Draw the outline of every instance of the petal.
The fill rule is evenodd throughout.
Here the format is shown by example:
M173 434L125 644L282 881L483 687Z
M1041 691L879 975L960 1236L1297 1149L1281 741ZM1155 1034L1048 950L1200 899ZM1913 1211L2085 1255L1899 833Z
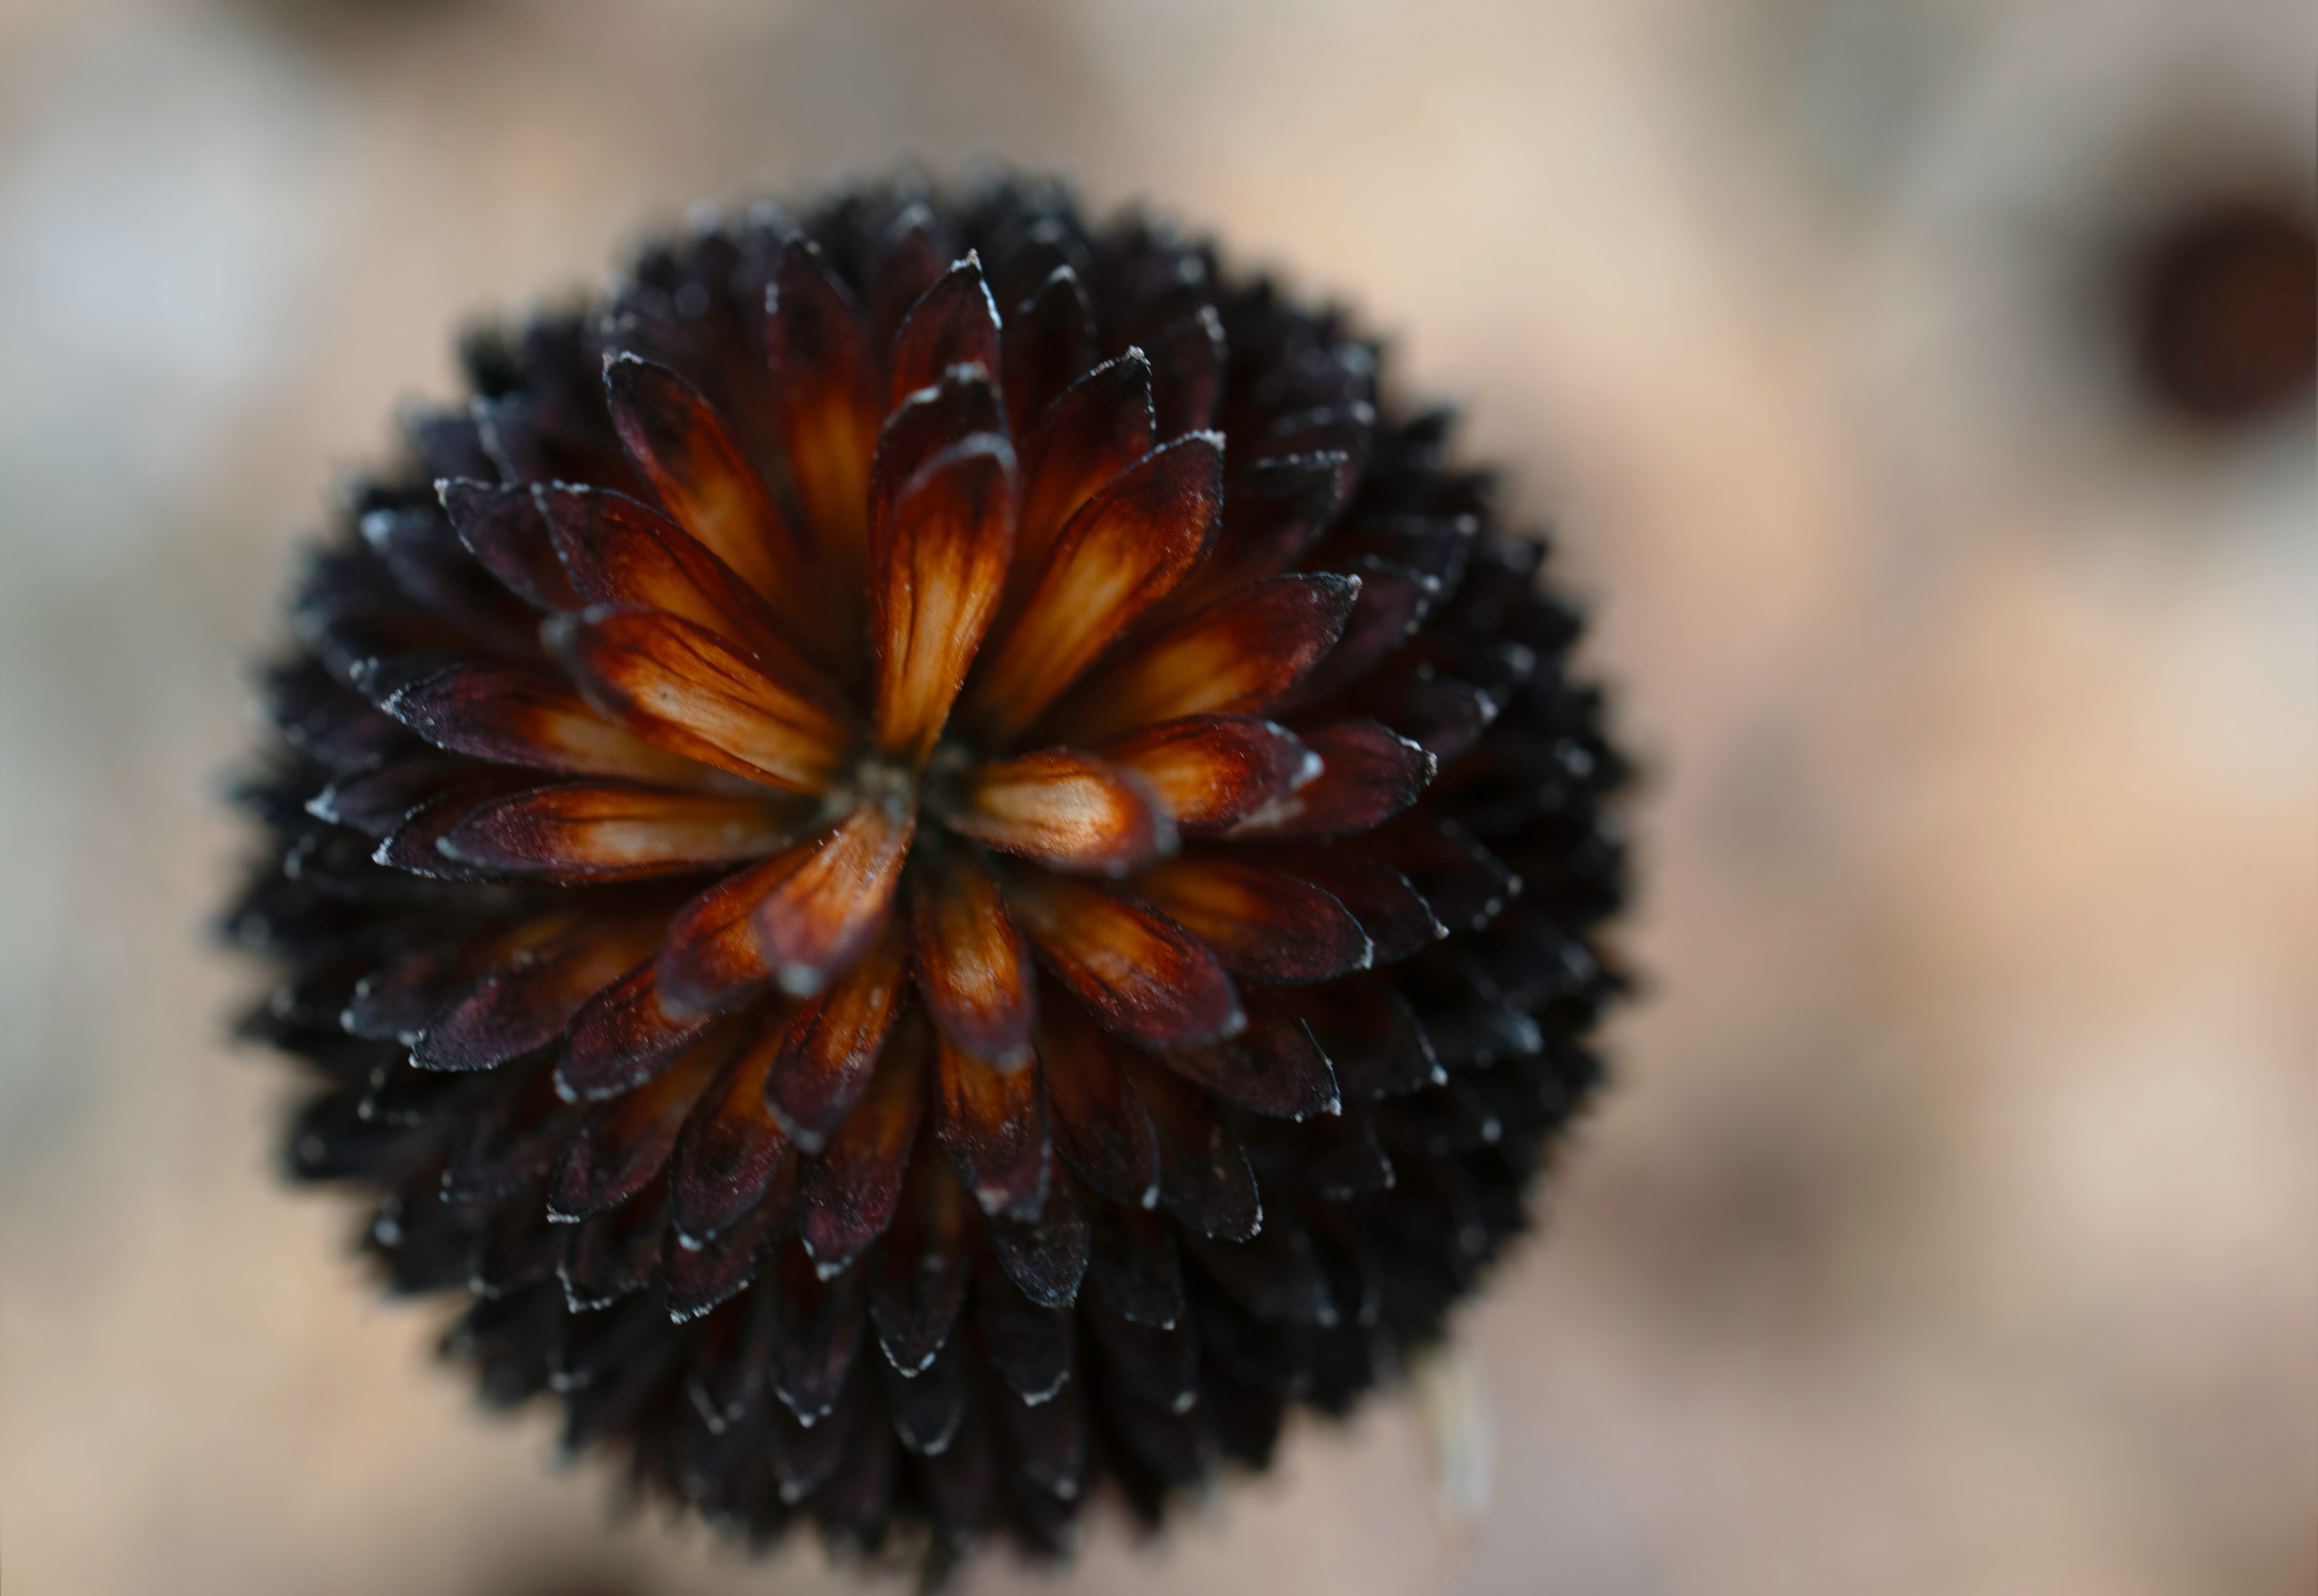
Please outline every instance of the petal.
M913 811L896 816L884 803L864 804L840 823L781 857L795 861L792 872L776 883L752 911L751 919L761 952L782 989L796 996L811 995L850 965L876 940L888 920L898 877L916 826Z
M1379 675L1360 685L1350 696L1349 705L1360 715L1376 719L1418 744L1444 766L1471 747L1496 719L1500 708L1498 701L1478 686L1441 672L1429 663L1420 663Z
M707 1018L673 1017L661 1006L656 961L648 959L588 1000L571 1020L555 1071L558 1091L572 1100L590 1100L613 1096L635 1087L664 1069L682 1048L706 1029Z
M802 1149L818 1152L867 1088L897 1018L906 984L905 938L897 922L890 922L869 950L828 990L800 1005L779 1040L777 1054L765 1080L768 1107Z
M884 1388L897 1438L905 1448L922 1457L945 1454L957 1438L966 1417L970 1393L966 1356L954 1341L946 1343L929 1366L915 1376L904 1376L888 1361L884 1367Z
M1414 814L1363 841L1363 850L1404 873L1442 923L1456 931L1482 929L1523 892L1523 882L1504 861L1454 821L1433 819L1429 814Z
M1381 964L1405 958L1450 934L1407 875L1369 852L1324 845L1261 848L1244 845L1234 856L1304 881L1330 893L1352 914L1373 943L1373 962Z
M436 493L461 542L500 582L539 610L555 612L580 608L582 603L563 568L527 489L518 483L502 484L452 478L436 483Z
M1210 426L1222 394L1226 354L1225 334L1219 318L1212 305L1203 305L1193 314L1179 318L1158 331L1149 341L1149 355L1153 369L1153 392L1157 436L1168 439Z
M985 1220L985 1233L1004 1273L1034 1305L1047 1308L1067 1308L1074 1302L1088 1263L1091 1236L1089 1222L1075 1185L1066 1174L1053 1179L1044 1210L1033 1220L993 1215Z
M412 1046L411 1062L423 1069L458 1071L488 1069L553 1041L587 1000L616 980L649 952L660 934L657 920L647 918L588 924L524 957L526 961L488 973L464 995L432 1018Z
M1050 721L1065 741L1087 745L1156 722L1196 714L1253 713L1262 709L1297 686L1334 647L1361 587L1355 578L1320 572L1271 578L1242 587L1103 667L1058 705Z
M1084 503L1107 484L1147 454L1155 443L1150 366L1140 352L1132 350L1086 372L1056 399L1041 418L1016 415L1016 427L1030 429L1021 452L1024 488L1016 578L1011 587L1033 577L1057 533Z
M1258 461L1235 476L1229 486L1213 552L1162 607L1168 616L1186 614L1248 583L1290 570L1331 527L1349 504L1359 480L1355 463L1347 453L1329 453Z
M1117 1202L1146 1208L1155 1205L1160 1191L1157 1144L1150 1118L1127 1074L1111 1054L1117 1045L1103 1036L1075 1003L1054 1004L1039 1031L1039 1061L1047 1083L1056 1151L1095 1189Z
M918 482L938 458L980 435L1004 435L1005 425L998 391L988 372L978 367L955 367L943 373L938 383L911 393L887 417L880 432L870 473L867 525L872 530L892 527L894 508L908 488Z
M706 774L696 761L658 748L608 722L561 682L539 672L483 665L461 665L447 668L396 691L385 702L386 712L437 747L499 764L626 779L694 785Z
M986 1266L977 1272L973 1290L983 1351L1007 1386L1029 1403L1043 1403L1061 1390L1073 1370L1073 1318L1068 1309L1033 1301L1005 1275Z
M1437 580L1410 569L1368 555L1352 563L1361 591L1334 648L1284 701L1300 705L1318 703L1363 677L1399 650L1415 634L1430 611L1441 587Z
M1095 1206L1086 1289L1093 1301L1129 1323L1171 1329L1182 1319L1187 1304L1172 1224L1166 1219L1136 1206Z
M669 1017L682 1021L710 1015L772 975L750 922L750 911L775 886L795 870L798 861L793 849L732 874L687 903L670 921L655 970L660 1002Z
M453 860L492 872L573 883L617 880L704 869L777 852L793 838L802 820L797 799L675 791L625 785L575 783L540 788L481 804L440 838L437 849Z
M786 1030L783 1016L773 1014L735 1021L737 1045L714 1080L698 1098L676 1141L669 1161L670 1216L679 1239L696 1248L719 1234L765 1199L788 1153L789 1138L765 1105L764 1083Z
M1144 1046L1185 1045L1233 1034L1244 1021L1229 977L1198 939L1147 908L1071 878L1034 871L1021 873L1009 881L1006 895L1010 910L1053 972L1092 1009L1106 1028Z
M992 875L964 848L928 850L912 891L912 959L918 986L934 1019L955 1046L1006 1070L1028 1063L1035 1014L1035 980L1025 951Z
M866 334L852 301L816 245L800 238L786 247L768 309L767 337L777 396L777 426L800 505L835 564L831 576L839 585L857 581L865 566L868 472L883 414Z
M1123 1049L1115 1055L1129 1075L1153 1121L1161 1154L1161 1205L1175 1218L1202 1233L1240 1240L1256 1233L1262 1222L1262 1208L1253 1173L1239 1144L1227 1132L1203 1092L1146 1054Z
M862 1096L843 1116L819 1157L809 1159L800 1170L798 1220L800 1238L824 1276L848 1266L884 1232L896 1212L927 1093L924 1038L921 1031L886 1048Z
M805 566L797 542L763 483L713 406L692 384L667 367L630 355L616 355L606 363L605 385L611 415L623 443L647 476L674 519L773 605L792 625L809 629L826 623L812 585L801 580Z
M307 812L333 824L347 826L376 838L390 836L414 810L440 792L454 785L460 774L460 762L429 752L405 755L371 770L347 774L334 779L304 804Z
M998 434L979 434L937 455L901 490L889 516L873 527L872 637L878 662L877 737L880 749L921 765L934 746L994 612L1012 547L1015 488L1012 447Z
M1327 1058L1343 1092L1350 1097L1370 1099L1403 1095L1448 1079L1406 999L1379 978L1361 973L1320 986L1280 988L1271 997L1302 1018Z
M1341 1111L1338 1086L1326 1058L1302 1020L1265 993L1250 997L1248 1028L1228 1041L1198 1047L1166 1050L1159 1055L1172 1070L1203 1087L1217 1098L1261 1116L1300 1121Z
M588 1114L567 1145L548 1189L550 1216L567 1221L610 1211L640 1191L665 1166L687 1115L730 1056L736 1036L728 1030L717 1032L695 1044L673 1066L624 1097L599 1104Z
M1056 266L1044 282L1005 319L1002 365L1007 410L1023 436L1029 435L1053 402L1085 369L1096 345L1092 307L1076 272L1067 264Z
M1334 896L1309 883L1231 858L1211 855L1162 863L1139 873L1132 884L1136 895L1199 938L1228 969L1257 980L1276 982L1311 982L1328 979L1370 964L1373 947L1356 919Z
M1048 1138L1044 1089L1037 1070L1002 1071L957 1049L938 1036L937 1134L952 1163L986 1214L1006 1213L1020 1218L1034 1217L1044 1206L1049 1176Z
M467 628L496 651L521 654L531 650L536 621L535 611L514 596L463 546L444 514L435 507L413 507L399 509L374 509L360 516L356 530L384 563L400 591L422 606Z
M521 772L499 770L462 780L411 811L378 847L372 857L380 865L441 881L478 882L493 880L490 874L452 860L436 847L441 838L481 803L529 787L532 778Z
M599 1213L572 1226L559 1270L563 1281L567 1306L574 1315L594 1313L642 1290L655 1276L666 1231L666 1203L660 1193ZM607 1354L598 1362L591 1358L569 1371L566 1389L581 1392L624 1359L617 1354ZM662 1312L657 1301L631 1304L643 1323L656 1328ZM632 1344L622 1348L622 1354L633 1349Z
M1036 720L1127 625L1174 587L1206 551L1221 502L1221 437L1198 433L1156 449L1088 499L1056 535L1014 619L978 672L973 699L979 724L993 740L1011 739Z
M912 1159L895 1218L878 1245L878 1265L872 1272L872 1314L885 1356L896 1370L908 1376L921 1374L947 1342L967 1284L969 1198L946 1158Z
M768 677L753 661L704 628L658 611L598 608L550 621L544 631L547 641L599 712L659 746L776 787L816 793L828 786L844 759L852 738L842 721L803 691Z
M1276 1181L1315 1193L1334 1204L1392 1188L1396 1177L1370 1112L1355 1105L1349 1111L1300 1124L1283 1122L1250 1127L1244 1144L1262 1182Z
M1016 1399L995 1402L1021 1473L1038 1490L1018 1493L1017 1502L1026 1518L1043 1511L1069 1514L1086 1483L1090 1427L1082 1385L1066 1384L1050 1401L1034 1404ZM1043 1526L1031 1532L1059 1551L1068 1545L1067 1532Z
M1256 814L1320 773L1320 761L1294 733L1274 722L1250 716L1204 715L1162 722L1106 745L1100 751L1105 759L1140 774L1181 833L1216 831Z
M1232 827L1231 836L1328 837L1369 830L1415 803L1434 775L1438 763L1419 746L1373 721L1352 721L1303 733L1305 742L1323 761L1320 774L1281 802Z
M914 201L897 216L880 245L876 261L869 275L868 310L873 348L889 350L896 331L921 298L941 279L949 256L937 237L938 220L927 204Z
M671 1195L669 1225L661 1250L660 1275L665 1288L668 1319L678 1325L702 1317L745 1290L770 1261L777 1247L786 1240L790 1217L769 1201L759 1201L712 1239L693 1245L675 1225L675 1201Z
M800 1243L791 1243L780 1255L777 1276L780 1334L776 1337L769 1375L775 1394L802 1421L813 1425L834 1411L856 1361L866 1319L862 1275L853 1271L823 1280Z
M909 312L894 336L890 354L889 406L897 405L910 393L935 383L951 366L976 365L994 374L1000 368L999 314L984 279L978 256L970 251L928 290Z
M1088 1323L1103 1350L1107 1375L1143 1401L1172 1412L1188 1412L1198 1398L1199 1337L1188 1323L1166 1328L1137 1324L1112 1314L1088 1314Z
M1083 753L1056 748L975 768L957 777L956 807L944 810L943 820L948 829L1056 869L1119 874L1172 849L1175 840L1171 821L1138 774Z

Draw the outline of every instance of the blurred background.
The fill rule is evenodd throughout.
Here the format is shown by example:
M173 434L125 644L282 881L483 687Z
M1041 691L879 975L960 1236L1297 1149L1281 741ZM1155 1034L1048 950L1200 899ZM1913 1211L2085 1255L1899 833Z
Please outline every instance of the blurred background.
M1060 1582L993 1562L969 1591L2134 1596L2318 1591L2318 489L2311 401L2316 25L2299 0L0 0L0 1559L11 1592L655 1596L853 1589L806 1549L752 1568L694 1529L611 1520L595 1471L548 1472L549 1421L489 1421L427 1353L438 1317L378 1303L346 1251L351 1212L273 1184L270 1144L287 1073L220 1040L248 976L202 940L235 853L218 777L247 736L244 665L273 635L290 544L319 525L335 475L383 449L398 399L451 393L450 332L468 314L598 280L635 231L684 209L914 157L939 175L979 154L1074 170L1098 207L1147 194L1382 328L1402 389L1467 399L1470 452L1505 460L1599 621L1590 649L1656 778L1635 809L1646 875L1625 946L1655 989L1613 1031L1622 1085L1585 1132L1548 1220L1460 1331L1494 1457L1494 1506L1477 1526L1443 1519L1424 1405L1403 1396L1295 1434L1276 1477L1219 1493L1155 1548L1107 1522Z

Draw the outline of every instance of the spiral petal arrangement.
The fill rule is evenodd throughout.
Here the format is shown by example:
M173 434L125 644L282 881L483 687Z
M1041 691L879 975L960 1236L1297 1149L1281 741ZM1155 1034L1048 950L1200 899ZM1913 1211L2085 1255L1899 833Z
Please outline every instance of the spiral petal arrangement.
M1588 1037L1620 983L1593 938L1622 895L1623 852L1610 804L1625 775L1596 691L1568 672L1580 617L1538 582L1543 546L1497 524L1489 474L1451 462L1446 412L1402 410L1378 393L1378 353L1336 311L1224 269L1212 247L1135 216L1097 227L1055 184L1010 177L950 197L901 184L841 193L798 217L760 207L647 247L599 303L469 336L470 405L407 417L407 460L353 491L344 534L314 551L290 607L297 646L264 679L274 746L241 794L267 838L227 929L283 970L247 1026L319 1076L287 1136L291 1172L377 1194L364 1241L395 1291L472 1296L447 1343L495 1403L560 1396L569 1448L615 1447L636 1481L764 1544L810 1520L832 1546L948 1562L993 1532L1058 1555L1098 1485L1150 1520L1225 1458L1262 1468L1295 1404L1340 1413L1430 1337L1524 1218L1543 1166L1601 1075Z

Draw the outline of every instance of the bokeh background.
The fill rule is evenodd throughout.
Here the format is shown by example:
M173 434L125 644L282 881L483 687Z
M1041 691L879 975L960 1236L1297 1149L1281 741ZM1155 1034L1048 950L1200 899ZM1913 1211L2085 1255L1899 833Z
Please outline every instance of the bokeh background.
M549 1421L488 1421L426 1353L437 1317L379 1303L346 1251L351 1212L273 1183L270 1143L285 1074L220 1040L247 975L202 940L235 853L219 777L247 734L245 661L271 636L290 543L319 523L335 474L382 447L397 399L450 392L449 329L465 315L598 278L638 228L714 202L914 157L938 175L978 154L1072 169L1098 204L1147 195L1371 318L1404 387L1469 399L1471 451L1506 459L1599 620L1590 648L1655 776L1634 811L1646 875L1625 946L1653 989L1614 1028L1622 1086L1586 1132L1547 1223L1462 1326L1434 1392L1296 1431L1276 1478L1220 1493L1154 1548L1106 1524L1066 1580L985 1565L970 1592L2195 1596L2318 1590L2318 487L2309 393L2317 24L2301 0L0 0L0 1565L12 1595L664 1596L853 1588L807 1549L751 1568L696 1530L610 1519L594 1471L548 1472ZM1494 1505L1477 1524L1443 1511L1434 1451L1443 1425L1494 1460Z

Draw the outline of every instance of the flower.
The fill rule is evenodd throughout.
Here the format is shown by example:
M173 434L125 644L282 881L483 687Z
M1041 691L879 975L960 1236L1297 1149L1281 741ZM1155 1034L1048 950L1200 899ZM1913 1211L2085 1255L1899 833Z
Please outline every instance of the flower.
M1335 311L1223 269L1210 247L1133 217L1097 228L1053 184L1003 179L953 199L896 185L842 193L800 220L761 208L648 247L598 305L467 339L472 404L407 418L409 462L355 489L345 534L314 553L291 606L297 645L264 683L277 747L243 793L267 845L226 926L285 971L247 1026L319 1073L287 1137L291 1173L379 1193L364 1242L395 1291L472 1294L448 1343L496 1403L560 1394L569 1448L617 1447L635 1479L765 1543L807 1519L839 1547L912 1547L943 1567L987 1531L1058 1554L1100 1483L1150 1520L1222 1457L1262 1467L1290 1406L1341 1412L1429 1337L1523 1218L1541 1167L1600 1078L1588 1034L1619 985L1592 938L1622 896L1622 847L1607 802L1624 776L1595 690L1568 673L1580 618L1536 583L1543 547L1497 525L1490 475L1451 464L1445 411L1405 412L1379 398L1377 351Z

